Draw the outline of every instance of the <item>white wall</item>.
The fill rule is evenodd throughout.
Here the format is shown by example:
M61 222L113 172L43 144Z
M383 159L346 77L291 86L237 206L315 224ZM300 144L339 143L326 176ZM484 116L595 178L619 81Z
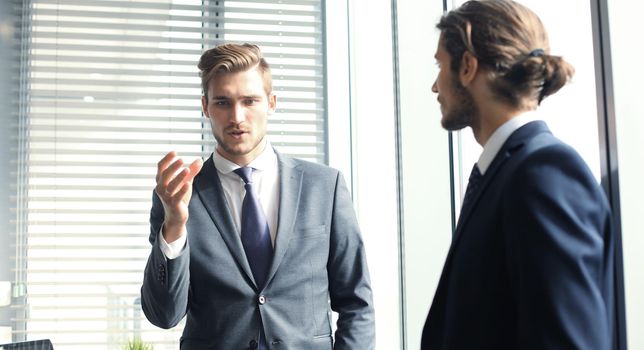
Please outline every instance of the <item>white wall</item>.
M644 349L644 273L644 233L642 215L644 206L641 202L644 196L644 109L641 85L644 80L644 72L641 67L641 62L644 55L644 48L641 43L641 15L644 11L644 5L640 2L628 2L617 0L608 1L610 33L615 99L615 107L617 134L621 211L622 236L627 330L628 349Z

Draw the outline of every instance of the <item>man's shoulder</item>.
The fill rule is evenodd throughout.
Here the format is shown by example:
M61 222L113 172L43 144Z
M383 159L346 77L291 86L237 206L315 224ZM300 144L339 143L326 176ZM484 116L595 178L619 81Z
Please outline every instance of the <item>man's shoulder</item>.
M551 164L556 164L560 163L569 164L585 164L580 154L573 147L550 133L544 133L536 136L527 142L524 154L524 161L530 163L538 163L543 162Z
M305 172L308 174L313 174L321 176L337 176L340 171L327 165L303 159L280 155L279 159L284 163L294 168Z
M551 134L541 134L526 143L525 149L513 160L514 167L510 167L516 188L524 188L528 184L532 191L540 187L544 192L556 192L558 187L561 191L569 191L574 186L582 186L591 192L602 192L600 187L591 169L581 155L571 146Z

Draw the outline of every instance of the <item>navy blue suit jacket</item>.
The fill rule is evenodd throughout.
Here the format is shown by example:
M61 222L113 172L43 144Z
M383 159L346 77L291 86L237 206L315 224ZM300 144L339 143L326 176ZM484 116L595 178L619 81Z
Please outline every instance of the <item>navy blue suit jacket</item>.
M527 123L511 135L492 162L474 195L472 205L463 208L423 332L421 349L608 349L612 346L613 288L613 241L609 205L603 192L585 163L576 152L553 136L542 121Z

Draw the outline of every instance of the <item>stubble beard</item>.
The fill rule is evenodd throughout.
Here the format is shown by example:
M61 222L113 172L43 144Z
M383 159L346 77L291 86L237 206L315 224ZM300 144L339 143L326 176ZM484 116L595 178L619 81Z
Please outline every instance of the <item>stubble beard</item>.
M480 117L480 113L471 93L462 85L456 76L453 76L452 83L454 91L454 103L441 120L441 124L443 128L449 131L457 131L469 126L474 129L478 128Z
M242 156L246 155L250 153L257 148L260 143L265 139L265 135L254 140L253 144L249 148L241 147L236 147L240 145L240 144L231 145L227 143L219 136L213 132L213 135L217 143L217 147L227 154L233 156Z

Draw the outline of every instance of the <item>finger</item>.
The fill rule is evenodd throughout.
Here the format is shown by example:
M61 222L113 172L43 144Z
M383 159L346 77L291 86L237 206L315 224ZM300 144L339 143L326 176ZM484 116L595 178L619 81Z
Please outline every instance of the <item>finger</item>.
M178 158L164 170L161 175L160 181L163 186L166 187L168 186L169 182L173 180L178 174L181 168L183 167L184 163L182 159Z
M191 163L188 168L190 171L188 178L188 181L192 181L197 174L201 171L203 164L202 158L198 158Z
M180 198L181 200L185 200L184 199L189 192L190 191L192 190L192 186L188 183L184 183L183 185L176 194L175 198Z
M190 164L187 168L185 168L180 172L170 181L166 187L165 191L167 195L173 196L178 195L176 192L178 190L186 183L191 186L194 178L200 171L204 162L200 159L197 159Z
M162 198L160 199L167 201L172 194L172 189L168 189L168 185L171 180L175 177L177 172L183 165L183 161L179 158L171 164L164 169L161 173L157 182L156 190L157 194Z
M185 168L175 176L168 184L165 189L165 193L170 196L172 196L182 187L184 183L186 183L189 176L190 172L189 168Z
M165 169L167 168L170 163L172 159L174 159L177 155L175 151L171 151L168 153L158 162L157 167L156 181L159 182L160 176Z

